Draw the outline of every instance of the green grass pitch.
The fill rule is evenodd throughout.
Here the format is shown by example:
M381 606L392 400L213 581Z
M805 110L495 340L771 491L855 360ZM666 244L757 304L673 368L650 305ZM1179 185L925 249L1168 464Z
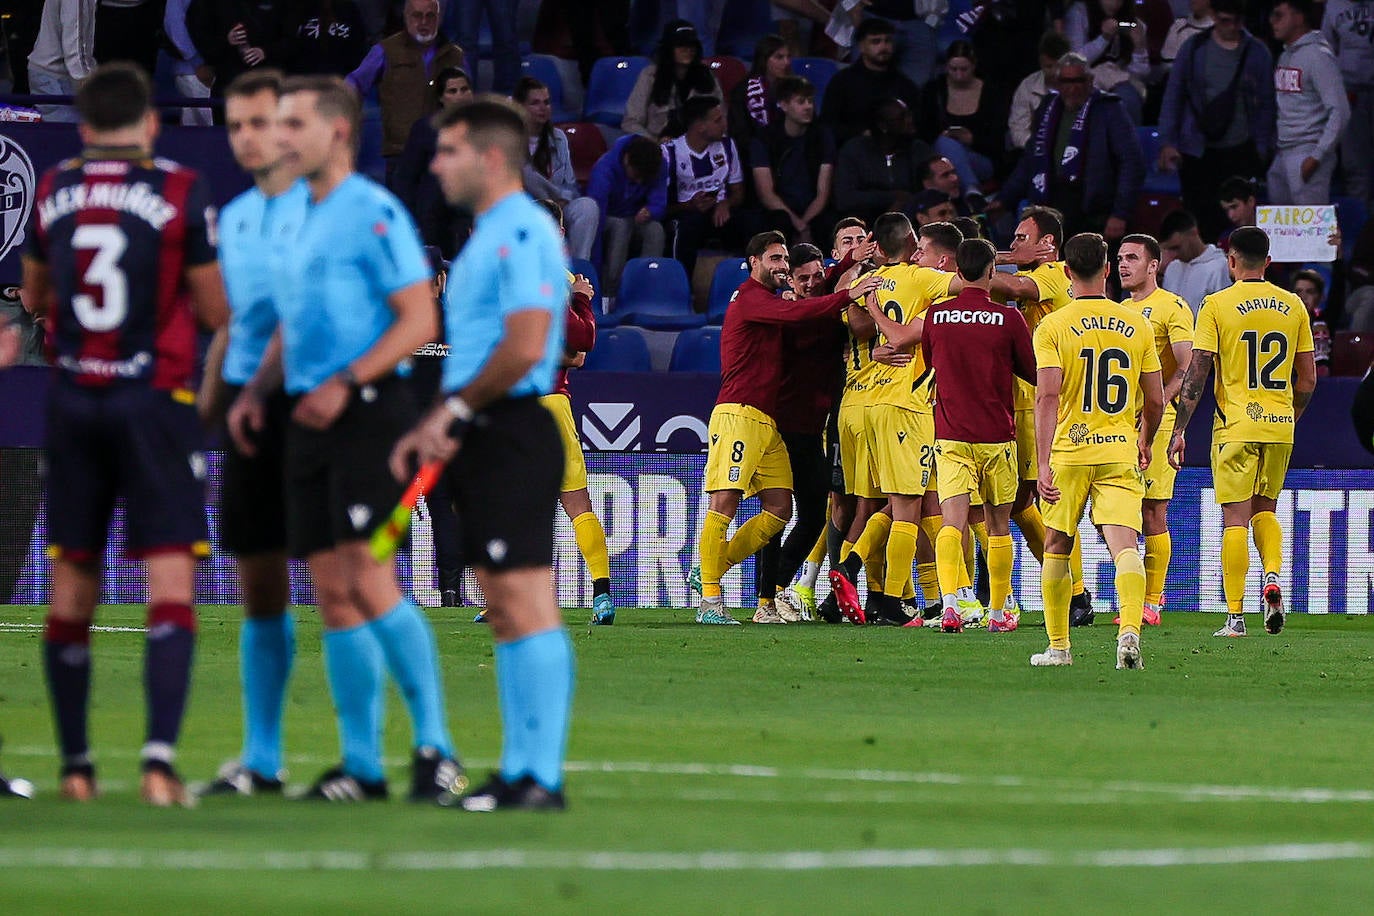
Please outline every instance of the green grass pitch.
M0 912L176 913L338 912L1066 912L1310 912L1363 910L1374 897L1374 748L1374 621L1359 617L1292 617L1282 635L1223 640L1211 637L1221 615L1170 615L1143 636L1146 671L1117 672L1110 623L1074 632L1075 667L1031 670L1026 658L1046 644L1037 614L1006 635L824 626L703 628L684 611L622 609L613 628L589 630L583 611L569 612L579 665L565 815L477 815L392 803L338 806L259 799L210 799L195 810L150 810L137 801L136 755L143 731L140 632L96 633L93 732L104 796L89 807L60 802L39 648L41 608L0 608L0 765L39 787L35 801L0 800ZM205 778L238 750L237 607L204 607L194 686L179 765L190 779ZM450 719L463 757L478 780L500 751L490 638L465 610L431 610L444 662ZM293 783L305 783L335 761L338 744L321 670L318 619L297 608L299 651L289 698L286 749ZM408 726L400 698L391 693L387 742L393 791L407 785ZM140 627L141 609L107 606L97 622L105 627Z

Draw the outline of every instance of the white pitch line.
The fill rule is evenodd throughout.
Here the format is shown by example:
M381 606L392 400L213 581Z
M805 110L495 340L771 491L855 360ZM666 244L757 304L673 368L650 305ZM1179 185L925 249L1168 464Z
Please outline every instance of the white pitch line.
M10 622L0 622L0 632L10 631L19 632L34 630L41 630L45 628L44 624ZM92 626L90 631L97 632L128 633L147 633L146 628L133 627Z
M1156 868L1222 866L1261 863L1304 863L1374 859L1374 846L1362 842L1211 847L1190 847L1064 851L1043 849L949 849L923 848L841 851L591 852L508 849L443 852L425 851L382 853L335 850L305 851L265 850L163 850L0 847L0 868L74 868L129 871L180 869L210 871L461 872L490 869L625 872L815 871L985 867L990 866L1100 868Z

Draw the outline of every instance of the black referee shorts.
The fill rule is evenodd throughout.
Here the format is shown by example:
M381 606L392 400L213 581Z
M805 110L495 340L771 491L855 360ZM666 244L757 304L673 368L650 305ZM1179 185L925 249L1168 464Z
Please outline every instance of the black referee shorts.
M284 391L278 391L267 400L265 421L262 429L254 436L255 454L250 457L241 453L228 433L224 433L225 451L218 517L220 540L225 551L239 557L283 551L286 547L286 501L285 476L286 433L291 401ZM232 403L242 389L238 386L230 386L226 403Z
M484 409L465 437L447 472L460 522L464 556L475 566L495 571L552 566L554 550L554 513L562 480L564 460L562 443L553 417L534 396L497 402Z
M406 380L390 376L356 390L345 410L330 428L319 432L289 421L286 434L287 540L290 555L302 558L347 542L368 539L379 525L384 523L407 487L393 477L387 464L396 441L414 425L418 415Z

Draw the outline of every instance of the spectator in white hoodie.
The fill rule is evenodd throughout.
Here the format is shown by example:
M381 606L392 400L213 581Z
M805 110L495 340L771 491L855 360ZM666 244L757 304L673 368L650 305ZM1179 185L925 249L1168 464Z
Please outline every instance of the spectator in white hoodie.
M1322 205L1330 203L1330 184L1337 157L1337 147L1351 114L1337 59L1322 34L1314 30L1314 4L1309 0L1280 0L1269 15L1274 37L1285 45L1276 63L1275 86L1277 101L1277 153L1267 175L1270 202L1277 205Z
M45 0L37 39L28 59L30 91L37 95L74 95L78 87L95 68L94 46L97 0ZM70 106L38 106L45 121L75 122L77 118L75 108Z
M1166 216L1160 227L1160 245L1165 265L1161 287L1187 301L1195 316L1206 296L1230 286L1232 282L1226 254L1214 245L1202 242L1195 217L1186 210L1176 210Z

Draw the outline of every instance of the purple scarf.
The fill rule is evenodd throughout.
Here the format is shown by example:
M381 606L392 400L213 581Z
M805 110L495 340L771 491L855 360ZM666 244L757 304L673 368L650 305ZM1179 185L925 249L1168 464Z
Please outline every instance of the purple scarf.
M751 77L746 84L746 109L751 120L761 127L767 127L770 122L771 110L773 106L770 100L765 79L761 77Z
M1055 178L1055 164L1050 162L1064 109L1061 94L1054 92L1036 130L1030 155L1033 163L1031 201L1040 204L1047 199L1050 182ZM1058 179L1070 185L1076 184L1082 180L1086 153L1085 145L1087 120L1098 91L1094 90L1078 113L1072 125L1058 168Z

